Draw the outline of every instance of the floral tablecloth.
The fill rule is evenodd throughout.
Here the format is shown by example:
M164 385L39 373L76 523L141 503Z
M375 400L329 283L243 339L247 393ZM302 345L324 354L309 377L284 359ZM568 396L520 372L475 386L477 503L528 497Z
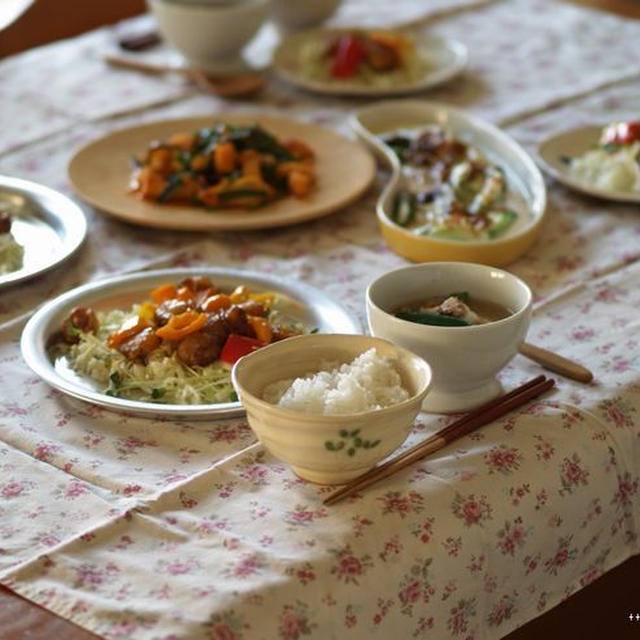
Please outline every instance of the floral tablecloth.
M345 211L293 228L241 234L178 234L130 227L85 208L90 226L89 239L77 258L49 275L0 293L0 581L25 597L107 638L224 640L391 637L498 638L543 612L639 551L640 411L640 352L638 348L640 297L640 221L637 208L586 199L550 183L548 220L538 244L510 269L532 285L538 304L528 339L590 365L597 380L587 387L560 378L554 392L357 496L330 509L321 506L328 489L306 483L264 451L242 419L194 423L119 415L60 395L32 374L21 359L18 342L24 321L39 303L74 285L118 271L169 265L226 265L280 274L319 286L362 317L364 287L375 276L405 262L384 246L372 214L382 175L375 189ZM636 116L640 96L640 24L546 0L433 3L436 16L420 21L423 2L405 0L397 5L396 20L466 41L471 51L470 69L463 78L422 96L460 105L499 123L527 147L568 124ZM74 148L105 132L152 119L234 110L263 110L320 123L349 135L343 117L361 102L312 96L273 81L258 103L230 103L202 96L178 80L156 79L106 69L99 59L119 30L137 25L135 21L14 57L0 63L2 122L10 123L0 144L0 171L69 191L64 167ZM540 372L537 366L518 355L501 374L508 389ZM422 414L406 446L447 423L447 418ZM349 2L338 19L358 20L374 3ZM253 55L266 57L275 36L266 31ZM369 12L366 19L389 19L383 10Z

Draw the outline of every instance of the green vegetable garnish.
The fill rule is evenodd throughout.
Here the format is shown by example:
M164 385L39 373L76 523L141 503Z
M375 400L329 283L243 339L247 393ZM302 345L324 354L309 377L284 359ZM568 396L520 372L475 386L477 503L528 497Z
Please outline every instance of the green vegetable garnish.
M460 241L476 239L476 236L468 230L459 228L452 228L441 227L428 231L424 234L432 237L450 240L460 240Z
M502 234L514 223L518 216L518 214L510 210L505 210L501 211L493 211L488 213L487 216L492 223L487 232L488 236L492 239L497 237Z
M219 199L223 201L236 199L241 198L254 198L252 197L266 198L267 194L265 190L242 189L238 189L234 190L230 190L222 192L218 194Z
M166 389L162 387L157 387L152 389L151 394L152 399L158 399L165 395L166 391Z
M413 220L415 216L416 206L416 195L409 191L402 190L395 193L392 208L392 220L400 226L407 227Z
M383 140L392 150L403 164L404 158L405 153L409 148L411 144L411 139L398 136L396 136Z
M172 174L167 181L167 185L160 195L157 198L157 202L165 202L171 195L182 183L182 174Z
M619 150L623 145L622 145L615 143L607 143L601 146L601 148L605 151L609 153L613 153Z
M408 310L406 311L399 311L395 313L395 317L411 322L428 325L439 326L457 327L464 326L471 326L468 322L459 318L416 310Z
M116 397L119 395L119 390L121 383L121 375L117 372L112 372L109 377L110 383L109 388L105 391L106 395Z
M275 188L279 191L285 190L287 182L285 177L278 175L277 169L277 165L274 163L263 162L260 167L263 180Z
M259 152L273 155L277 160L284 161L290 161L295 159L289 150L285 147L279 144L276 138L272 136L259 126L255 125L248 127L231 127L228 137L239 147L253 149Z

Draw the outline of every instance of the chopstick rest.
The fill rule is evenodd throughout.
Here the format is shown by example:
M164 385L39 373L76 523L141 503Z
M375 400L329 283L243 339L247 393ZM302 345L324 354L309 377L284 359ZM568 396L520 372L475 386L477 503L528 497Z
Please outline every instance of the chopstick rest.
M554 380L541 375L529 381L512 391L494 399L469 413L433 435L392 459L372 469L351 481L343 487L332 494L322 502L326 505L335 504L344 498L381 480L412 464L417 461L496 419L551 389L556 384Z

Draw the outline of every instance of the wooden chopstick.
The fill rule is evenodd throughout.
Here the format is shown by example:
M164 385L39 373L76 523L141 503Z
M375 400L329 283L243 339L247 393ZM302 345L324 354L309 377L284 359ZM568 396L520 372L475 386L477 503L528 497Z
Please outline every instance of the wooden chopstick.
M593 380L593 373L582 365L556 353L550 351L534 345L525 342L519 347L519 352L526 357L540 364L544 367L554 372L571 379L587 384Z
M556 382L552 379L548 379L544 376L538 376L514 390L495 399L485 404L418 444L396 457L372 469L356 478L324 500L324 505L331 505L354 493L371 485L380 480L385 478L449 444L455 440L500 417L552 388Z
M350 482L348 486L352 483L361 481L370 476L379 474L380 470L393 462L397 463L409 457L415 452L454 431L484 412L518 395L524 391L546 380L545 375L540 375L535 378L521 385L512 391L493 399L471 411L438 432L408 449L393 459L371 469Z

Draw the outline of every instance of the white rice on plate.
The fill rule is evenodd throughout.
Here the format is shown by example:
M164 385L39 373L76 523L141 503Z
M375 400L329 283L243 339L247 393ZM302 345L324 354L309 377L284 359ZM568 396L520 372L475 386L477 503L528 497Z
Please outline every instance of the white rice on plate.
M268 385L263 391L263 399L279 406L307 413L332 415L339 414L351 414L380 409L400 403L409 398L409 392L402 386L400 377L391 359L380 355L372 348L358 356L350 363L342 364L331 362L321 363L322 370L294 380L282 380Z

